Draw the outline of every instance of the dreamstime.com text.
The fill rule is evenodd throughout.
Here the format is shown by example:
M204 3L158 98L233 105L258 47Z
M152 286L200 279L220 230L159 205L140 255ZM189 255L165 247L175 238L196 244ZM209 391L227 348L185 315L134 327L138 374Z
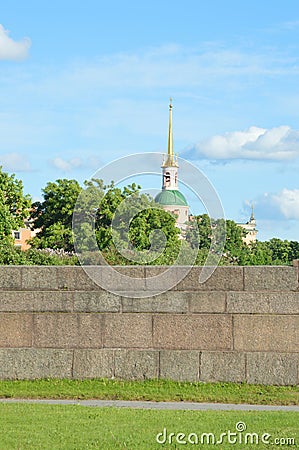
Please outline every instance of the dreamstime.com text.
M187 444L202 445L240 444L249 446L261 444L283 446L296 446L295 438L291 437L276 437L266 432L261 434L254 432L250 432L246 431L247 427L245 423L241 421L237 422L233 431L229 429L217 435L211 432L196 433L194 432L188 434L181 432L173 433L175 432L169 432L165 427L162 432L161 432L156 435L156 441L160 444L180 444L185 445Z

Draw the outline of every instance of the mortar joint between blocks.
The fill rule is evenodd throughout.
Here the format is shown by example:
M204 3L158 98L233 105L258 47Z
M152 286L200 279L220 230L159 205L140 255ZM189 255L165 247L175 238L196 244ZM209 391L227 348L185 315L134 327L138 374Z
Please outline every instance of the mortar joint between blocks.
M202 352L199 352L198 357L198 381L202 380L201 379L202 367L201 368L202 362Z

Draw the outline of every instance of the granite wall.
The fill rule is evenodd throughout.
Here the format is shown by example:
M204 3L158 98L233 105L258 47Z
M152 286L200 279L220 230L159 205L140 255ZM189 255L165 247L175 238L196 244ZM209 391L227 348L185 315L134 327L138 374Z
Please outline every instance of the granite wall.
M201 268L192 268L187 276L169 291L155 295L155 289L161 289L157 275L166 269L157 267L122 267L117 270L129 276L130 282L117 284L113 277L107 278L115 293L108 292L93 282L81 267L0 266L0 379L30 379L47 377L80 379L97 377L131 379L163 378L193 381L227 381L285 385L299 384L299 308L298 261L294 261L294 267L271 267L267 266L243 267L218 267L212 276L203 284L198 283ZM174 268L171 275L180 279L181 268ZM139 293L150 297L138 298Z

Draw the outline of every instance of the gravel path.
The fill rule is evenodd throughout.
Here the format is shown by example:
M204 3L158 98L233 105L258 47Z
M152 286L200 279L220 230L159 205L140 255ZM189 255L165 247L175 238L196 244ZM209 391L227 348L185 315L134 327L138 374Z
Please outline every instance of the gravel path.
M243 411L288 411L299 412L299 406L260 405L238 404L205 403L187 402L162 402L140 401L105 400L68 400L34 399L0 399L0 402L5 403L22 403L68 405L76 405L96 407L114 407L125 408L144 409L167 410L217 410L222 411L226 410Z

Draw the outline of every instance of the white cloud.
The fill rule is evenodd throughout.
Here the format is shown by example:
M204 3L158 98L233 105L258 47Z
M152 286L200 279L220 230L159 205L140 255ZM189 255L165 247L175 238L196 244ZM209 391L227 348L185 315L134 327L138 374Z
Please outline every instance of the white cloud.
M291 190L286 188L277 194L274 194L272 197L273 202L277 205L283 215L287 219L295 219L299 220L299 189L295 189Z
M18 153L13 152L15 153L11 153L5 154L0 155L0 166L2 166L4 170L6 170L10 172L27 172L31 170L30 164L26 156Z
M79 158L72 158L68 160L66 160L60 157L57 157L52 160L51 159L51 164L55 167L63 171L71 171L71 170L79 168L83 166L83 161Z
M23 60L28 56L28 52L31 45L31 40L28 38L24 38L20 41L15 41L9 37L9 31L4 29L3 25L0 24L0 60Z
M100 159L98 155L92 155L88 155L83 159L79 157L74 157L66 159L59 157L54 158L49 161L51 165L60 170L67 172L71 171L75 169L91 169L96 170L104 164L102 160ZM81 150L82 153L86 154L86 151Z
M299 189L292 189L284 188L280 191L275 193L269 193L267 192L262 195L258 197L253 201L255 209L255 214L257 221L262 220L268 220L273 222L278 221L295 220L299 220ZM246 210L247 216L249 209L247 202L244 202L244 213Z
M299 156L299 131L293 130L288 126L281 126L270 129L266 129L253 126L243 131L228 132L222 135L217 135L202 141L186 150L185 155L193 159L201 158L205 158L217 160L240 159L263 160L292 160Z

